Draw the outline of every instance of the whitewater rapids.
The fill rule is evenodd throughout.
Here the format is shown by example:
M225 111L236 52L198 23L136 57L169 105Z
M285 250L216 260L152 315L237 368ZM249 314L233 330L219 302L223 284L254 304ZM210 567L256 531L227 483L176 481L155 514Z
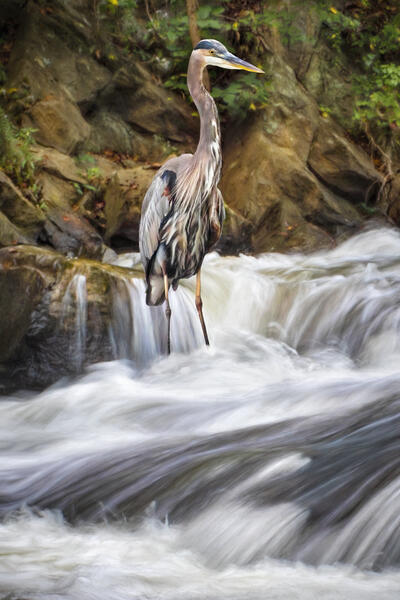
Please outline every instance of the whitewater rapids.
M254 257L220 258L216 253L207 257L202 273L204 311L212 346L205 348L194 304L194 281L186 281L172 295L172 355L161 355L165 325L163 309L144 306L144 283L135 279L131 292L133 319L123 321L123 307L118 305L112 333L116 349L123 348L127 358L90 366L80 378L62 380L39 394L23 391L0 400L0 598L20 600L312 600L398 600L400 590L400 234L393 229L379 229L363 232L332 250L306 256L271 254ZM84 352L86 331L85 282L81 277L69 291L69 298L81 298L76 347L71 347L71 361ZM138 258L127 254L118 263L130 267ZM132 322L134 333L127 331L126 322Z

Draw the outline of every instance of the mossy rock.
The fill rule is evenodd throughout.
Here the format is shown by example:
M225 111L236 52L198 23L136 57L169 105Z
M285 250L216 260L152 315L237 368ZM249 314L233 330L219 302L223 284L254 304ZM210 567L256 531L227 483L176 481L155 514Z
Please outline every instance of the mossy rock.
M106 265L96 261L83 259L68 259L56 252L36 247L21 245L0 250L0 284L2 292L0 300L0 368L6 388L26 386L35 388L47 385L66 375L76 374L89 364L115 358L110 329L115 313L115 297L127 289L127 282L142 275L125 268ZM83 329L85 334L79 345L76 340L79 335L79 321L83 313L85 318ZM83 347L82 357L76 356ZM125 306L129 306L129 299L125 298Z

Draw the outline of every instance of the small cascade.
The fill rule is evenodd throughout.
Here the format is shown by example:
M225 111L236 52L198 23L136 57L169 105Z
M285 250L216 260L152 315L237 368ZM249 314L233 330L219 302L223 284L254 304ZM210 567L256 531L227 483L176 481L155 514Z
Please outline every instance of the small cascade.
M110 325L110 338L113 348L114 358L127 358L142 366L161 355L165 355L167 348L167 325L164 306L150 307L145 304L145 284L143 280L126 277L117 281L113 288L112 299L112 317ZM189 352L201 344L202 338L193 296L187 289L181 288L171 295L170 303L172 312L171 325L171 343L175 352Z
M74 370L78 373L83 367L85 362L86 350L87 326L87 288L85 275L81 273L75 273L69 283L62 300L62 307L60 323L62 329L69 331L69 337L68 341L69 345L71 362ZM72 325L68 326L68 321L72 321Z
M74 372L80 372L83 367L91 362L90 358L96 354L95 344L101 344L104 351L103 359L125 359L134 361L137 366L144 366L161 355L166 355L167 339L167 326L164 306L150 307L145 304L145 282L140 278L132 275L128 269L124 272L120 269L114 272L111 267L106 265L102 274L106 279L105 291L101 298L97 292L93 293L90 273L85 263L78 263L62 297L59 331L68 338L68 353ZM182 288L171 294L172 322L171 341L174 351L187 353L199 346L203 341L192 292L188 289Z
M265 255L258 257L234 257L222 259L215 253L206 257L202 271L204 312L211 339L217 344L232 329L276 340L304 355L335 352L364 364L381 359L383 349L390 349L390 354L400 354L400 307L392 298L400 295L399 262L393 248L383 249L379 259L368 257L368 248L378 241L376 232L369 232L347 242L333 252L304 256ZM148 307L145 303L145 284L139 273L126 267L138 262L138 254L125 254L118 258L115 265L103 265L101 274L105 281L100 292L93 293L91 280L86 265L77 264L62 299L61 323L68 333L69 353L75 371L81 370L83 366L99 360L122 359L132 360L139 366L147 365L156 358L166 354L167 327L164 306ZM194 301L193 280L183 280L176 291L171 292L171 344L174 352L188 353L204 344ZM386 235L397 245L398 239L388 231Z

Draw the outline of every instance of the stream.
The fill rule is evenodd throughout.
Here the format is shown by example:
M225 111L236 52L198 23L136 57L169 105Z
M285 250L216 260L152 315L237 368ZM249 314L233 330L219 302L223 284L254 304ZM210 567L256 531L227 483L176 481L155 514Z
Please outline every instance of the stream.
M124 320L124 305L116 306L112 337L119 359L90 366L79 377L65 378L40 393L23 391L0 400L0 598L10 600L376 600L398 600L400 589L400 233L382 227L360 233L332 250L309 254L221 257L214 253L206 257L202 272L203 303L212 346L205 348L194 304L194 280L184 281L171 296L172 355L164 355L166 327L163 307L148 308L144 301L144 282L136 279L131 318ZM68 301L80 302L75 346L71 348L71 360L83 364L86 330L85 279L78 277L68 291ZM131 266L138 257L127 253L117 259L120 266Z

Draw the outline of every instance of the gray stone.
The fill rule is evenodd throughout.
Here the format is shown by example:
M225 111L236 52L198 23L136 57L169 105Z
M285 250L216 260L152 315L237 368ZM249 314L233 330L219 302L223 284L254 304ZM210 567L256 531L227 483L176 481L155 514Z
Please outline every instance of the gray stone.
M50 146L60 151L69 154L77 150L78 145L83 143L90 136L90 127L81 114L77 106L62 96L50 96L33 105L29 112L29 122L25 118L25 123L36 129L35 137L38 142L47 146Z

